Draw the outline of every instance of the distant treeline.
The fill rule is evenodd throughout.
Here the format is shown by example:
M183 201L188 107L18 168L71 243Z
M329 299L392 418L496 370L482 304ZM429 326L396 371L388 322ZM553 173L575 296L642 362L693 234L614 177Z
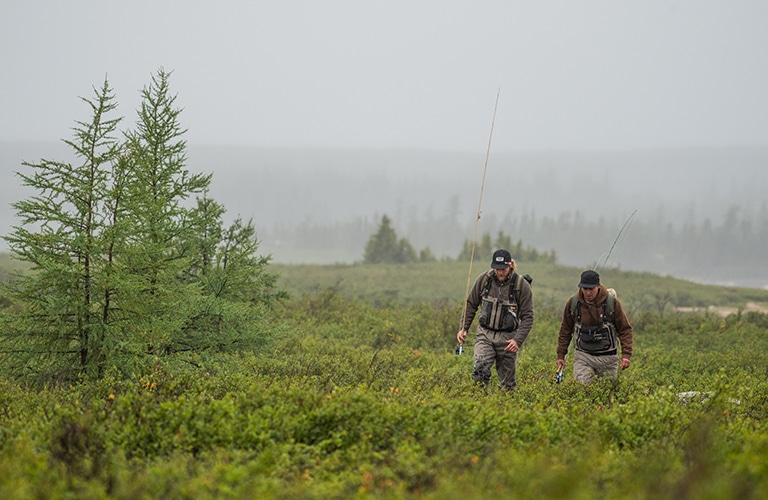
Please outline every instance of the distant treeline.
M363 261L368 264L378 264L382 263L401 264L420 262L432 262L438 260L428 246L417 252L412 243L406 238L400 238L392 226L390 217L384 215L377 231L369 238L364 251ZM529 262L535 261L553 263L557 262L555 252L541 252L535 248L523 246L523 241L519 240L513 244L511 236L500 231L492 241L490 233L484 233L480 241L474 240L465 240L461 254L457 257L461 261L468 261L474 259L490 261L492 254L498 249L502 248L508 250L519 259ZM449 257L443 257L443 260L453 260Z
M513 256L521 262L534 256L525 254L531 249L549 256L551 260L568 265L589 266L597 264L629 270L647 271L710 282L736 282L748 280L755 283L768 283L768 269L765 265L762 249L768 245L768 206L764 205L754 214L736 206L726 208L722 223L714 223L710 218L698 222L691 216L681 216L672 221L661 207L651 215L639 213L627 223L630 214L617 214L612 218L589 220L580 212L565 212L556 217L523 214L500 221L493 216L483 217L476 245L487 254L487 246L496 246L497 241L490 242L490 234L502 234L517 242L512 249ZM366 244L379 227L381 218L358 218L351 221L317 224L306 222L293 227L276 228L271 231L258 230L262 250L272 254L276 262L336 263L362 261ZM391 226L416 248L428 248L437 259L466 259L474 237L474 227L461 227L449 218L424 220L404 219L394 216Z

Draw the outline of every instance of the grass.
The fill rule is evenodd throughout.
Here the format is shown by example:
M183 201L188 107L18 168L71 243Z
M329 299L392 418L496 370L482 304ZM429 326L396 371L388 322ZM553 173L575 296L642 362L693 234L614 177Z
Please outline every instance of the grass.
M270 264L269 270L280 275L279 283L294 295L315 293L326 288L334 288L344 297L379 304L393 303L406 304L418 301L433 302L445 301L461 303L466 295L468 276L471 282L488 267L475 263L470 277L468 264L459 262L434 262L405 265L366 265L362 264L334 265L286 265ZM768 306L768 290L699 284L683 280L646 273L628 272L615 269L600 270L602 284L617 289L618 295L626 309L633 312L651 311L664 312L676 307L707 307L711 305L744 308L751 302ZM518 262L518 272L532 274L537 308L542 307L560 309L569 296L575 292L582 269L534 262L529 264Z
M762 291L705 286L647 274L606 270L602 279L628 303L636 335L632 365L615 379L600 379L587 387L573 381L570 361L562 384L553 383L559 314L581 271L562 267L520 266L533 276L537 305L537 321L518 358L518 389L512 394L472 385L472 333L463 356L452 354L468 271L461 263L435 263L410 266L271 266L294 297L274 310L273 322L285 324L289 333L262 353L210 356L172 365L159 359L152 371L128 377L111 371L102 379L34 389L13 382L11 373L0 377L0 492L7 498L557 498L758 499L768 494L768 375L763 358L768 348L768 316L758 313L738 313L723 319L717 315L654 310L653 296L668 296L680 301L735 304L767 299ZM686 403L677 394L693 390L710 397Z

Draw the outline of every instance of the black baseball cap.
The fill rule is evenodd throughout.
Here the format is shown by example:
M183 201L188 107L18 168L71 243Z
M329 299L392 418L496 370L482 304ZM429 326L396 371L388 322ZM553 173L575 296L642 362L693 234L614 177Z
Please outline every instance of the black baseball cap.
M491 269L506 269L511 261L512 263L512 258L510 252L503 249L501 249L494 252L491 264Z
M580 282L578 286L580 288L587 288L589 289L594 288L600 284L600 279L599 275L596 271L592 270L582 272Z

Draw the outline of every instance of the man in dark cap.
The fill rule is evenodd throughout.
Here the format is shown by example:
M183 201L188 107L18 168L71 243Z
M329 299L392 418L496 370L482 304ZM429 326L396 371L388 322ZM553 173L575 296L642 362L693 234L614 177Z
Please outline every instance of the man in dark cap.
M512 391L516 386L516 364L518 351L526 339L533 325L534 319L534 306L532 290L528 281L515 272L516 264L508 250L500 249L493 253L491 269L478 276L467 298L460 330L457 334L458 344L463 345L468 331L476 314L479 309L479 318L474 349L474 361L473 380L485 386L490 382L492 365L496 364L496 370L499 377L499 386Z
M565 358L572 339L574 346L574 380L584 383L590 383L595 375L617 377L618 368L627 369L630 365L633 343L633 330L614 291L600 284L600 275L592 269L582 272L577 294L570 297L566 303L558 336L556 367L561 374L566 365ZM619 345L621 350L621 359L618 352Z

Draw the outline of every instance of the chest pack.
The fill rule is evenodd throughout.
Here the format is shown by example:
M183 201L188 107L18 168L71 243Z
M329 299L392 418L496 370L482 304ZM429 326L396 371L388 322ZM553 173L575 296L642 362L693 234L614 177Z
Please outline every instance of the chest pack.
M480 307L479 324L485 328L497 331L505 331L510 332L518 329L520 321L517 315L517 298L520 292L522 284L524 278L530 284L534 280L528 275L520 275L514 272L510 278L509 289L509 293L507 298L499 297L489 297L492 283L492 277L491 272L485 274L483 282Z
M615 310L615 292L610 290L608 296L602 305L601 319L602 323L598 325L586 326L582 324L581 309L581 304L575 295L571 300L571 306L570 308L571 316L575 319L573 335L576 349L594 355L609 354L613 354L617 352L618 340L617 332L614 324Z

